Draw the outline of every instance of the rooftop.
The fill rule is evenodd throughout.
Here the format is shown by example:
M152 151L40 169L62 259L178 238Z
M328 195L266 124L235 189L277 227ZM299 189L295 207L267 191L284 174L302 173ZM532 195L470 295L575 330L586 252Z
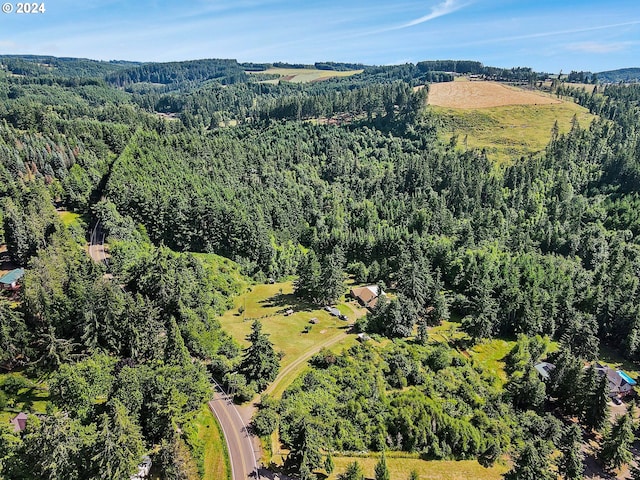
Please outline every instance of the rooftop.
M8 285L12 285L23 277L25 272L24 268L19 268L11 271L0 278L0 283Z

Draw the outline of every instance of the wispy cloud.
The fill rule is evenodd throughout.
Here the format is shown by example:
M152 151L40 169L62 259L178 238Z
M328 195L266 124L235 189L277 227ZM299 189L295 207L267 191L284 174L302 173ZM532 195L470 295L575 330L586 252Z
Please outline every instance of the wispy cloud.
M640 20L633 20L626 22L586 27L570 29L549 31L518 35L480 39L475 39L471 42L457 43L456 46L461 47L473 45L478 45L502 43L520 40L534 39L575 34L596 31L616 28L628 26L640 25ZM584 42L588 43L592 42Z
M468 5L468 3L463 3L458 0L445 0L445 1L432 7L431 12L428 14L410 21L397 25L390 26L364 32L363 31L352 36L365 36L404 29L424 23L452 13Z
M457 0L445 0L444 2L433 7L430 13L421 17L417 18L399 26L395 27L395 29L400 29L409 27L424 23L449 14L454 12L468 5Z
M566 49L570 51L575 51L596 54L605 54L624 50L636 43L637 42L609 42L611 43L590 41L586 42L575 43L567 45Z

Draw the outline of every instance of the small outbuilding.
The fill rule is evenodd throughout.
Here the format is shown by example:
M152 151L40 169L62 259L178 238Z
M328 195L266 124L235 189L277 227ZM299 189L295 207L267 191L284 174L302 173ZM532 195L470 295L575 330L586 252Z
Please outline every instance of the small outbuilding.
M310 319L309 323L314 324L318 324L319 322L318 318L314 317Z
M24 431L26 428L28 417L27 413L21 412L17 415L17 416L10 420L10 422L13 426L14 430L14 432L18 433Z
M370 340L372 339L365 333L358 333L357 337L359 341L363 343Z
M151 458L146 454L142 459L141 463L138 466L138 472L130 477L130 480L140 480L148 478L151 470L152 464Z
M556 368L555 365L547 362L541 362L537 364L534 367L539 374L543 380L548 380L550 376L551 371L552 371Z
M293 314L294 312L294 310L293 309L289 309L287 310L286 310L284 314L285 316L289 316Z

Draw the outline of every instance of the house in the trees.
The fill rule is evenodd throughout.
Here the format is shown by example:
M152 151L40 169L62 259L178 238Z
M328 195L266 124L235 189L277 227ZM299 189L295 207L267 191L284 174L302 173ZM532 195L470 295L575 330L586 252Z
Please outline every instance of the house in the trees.
M23 277L25 272L23 268L19 268L11 271L6 274L0 278L0 288L4 290L15 291L19 290L21 283Z
M151 458L147 454L142 458L142 462L138 466L138 472L130 477L130 480L140 480L148 478L151 470L152 464Z
M552 371L556 368L555 365L548 362L541 362L537 364L534 367L539 374L543 381L549 379L551 371Z
M378 299L380 295L385 295L384 291L379 292L379 287L376 285L368 285L370 286L359 287L351 289L350 293L352 298L356 299L361 305L365 307L370 309L374 308L377 303Z
M18 433L24 431L26 428L28 417L27 413L21 412L17 415L17 416L10 420L10 422L13 426L14 432Z
M612 397L624 397L633 394L633 389L638 383L630 377L627 373L622 370L616 370L604 365L597 363L596 362L595 367L596 372L600 375L606 375L607 377L610 391L609 396Z

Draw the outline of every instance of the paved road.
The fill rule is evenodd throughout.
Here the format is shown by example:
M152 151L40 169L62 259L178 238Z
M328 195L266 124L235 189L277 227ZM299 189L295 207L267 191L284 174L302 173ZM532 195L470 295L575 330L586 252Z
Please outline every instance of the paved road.
M108 256L105 251L104 241L105 235L102 229L100 222L98 222L91 231L88 249L90 257L97 263L105 263L108 267Z
M258 473L258 467L252 439L246 428L245 424L238 412L230 397L223 393L220 387L216 385L216 392L214 398L208 403L209 407L216 417L221 425L228 449L232 472L232 480L238 480L257 479Z

